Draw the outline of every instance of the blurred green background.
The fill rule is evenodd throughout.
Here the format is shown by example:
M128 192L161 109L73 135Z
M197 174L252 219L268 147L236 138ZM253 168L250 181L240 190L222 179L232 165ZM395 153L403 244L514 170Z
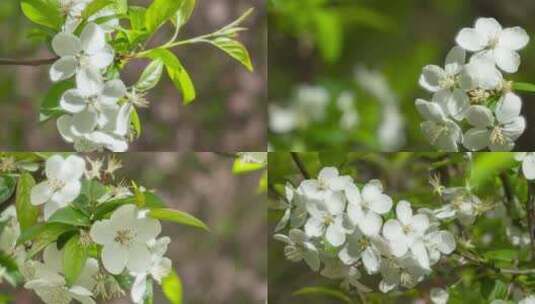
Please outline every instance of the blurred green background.
M267 37L265 0L219 0L215 1L199 1L191 19L181 33L183 39L211 32L229 23L253 6L256 10L243 25L250 29L240 35L240 39L250 51L256 72L250 73L219 50L207 45L197 45L173 49L190 73L198 92L197 100L189 106L182 105L180 94L166 76L147 96L151 104L149 108L139 110L144 130L140 139L134 142L130 151L242 151L265 150L266 142L266 61ZM41 101L51 84L48 77L49 66L31 67L16 67L0 66L0 149L37 151L72 150L72 145L63 142L56 129L55 122L38 123L38 109ZM0 58L48 58L52 53L41 43L32 42L27 36L33 25L22 15L18 0L2 0L0 4ZM147 62L137 61L129 64L120 76L128 86L136 81ZM172 26L166 26L158 32L152 43L165 43L172 35ZM129 0L128 4L148 5L151 0Z
M415 109L414 102L416 98L430 99L431 95L418 86L418 80L422 67L428 64L443 66L446 54L455 44L454 38L462 27L472 27L477 17L495 17L504 27L521 26L531 35L532 41L527 48L520 51L522 62L519 72L511 76L512 80L535 82L535 18L535 2L531 0L359 0L270 0L268 8L269 24L269 75L270 123L272 127L269 135L270 149L283 151L324 150L425 151L434 150L426 142L419 129L421 119ZM302 84L321 86L329 92L330 100L323 122L309 123L307 128L286 132L273 133L273 124L280 126L284 122L274 121L273 108L287 108L297 103L296 90ZM521 94L524 101L523 114L527 120L527 130L517 143L516 150L527 151L535 148L535 127L530 122L535 116L535 97ZM341 108L335 104L339 94L345 91L352 93L355 98L354 105L359 116L358 123L345 131L340 125ZM281 114L279 119L285 119Z
M148 153L135 152L126 154L116 154L117 158L122 160L124 167L116 172L118 179L133 180L149 189L153 189L170 207L185 211L204 221L210 227L211 233L170 223L163 223L162 236L169 236L172 240L166 254L173 262L173 267L182 279L184 298L184 303L264 303L267 296L267 288L266 205L266 194L258 192L258 182L262 173L261 171L240 175L232 175L233 158L211 153ZM31 291L20 288L15 291L9 289L8 294L13 296L18 304L40 303ZM155 287L154 303L167 303L159 287ZM126 297L112 302L118 304L131 303L130 299Z

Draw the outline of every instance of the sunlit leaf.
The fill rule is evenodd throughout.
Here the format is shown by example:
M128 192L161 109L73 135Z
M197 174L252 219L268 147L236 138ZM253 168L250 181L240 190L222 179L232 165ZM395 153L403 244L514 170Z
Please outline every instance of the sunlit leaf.
M21 229L24 230L30 227L36 223L39 215L39 208L31 204L31 189L35 186L35 181L31 174L26 173L20 174L19 180L17 185L16 198L16 204L17 216Z
M172 271L167 277L163 278L161 286L164 294L169 302L172 304L183 304L183 298L182 294L183 290L182 283L180 278L175 271Z
M66 244L64 248L63 265L63 271L65 275L65 278L68 284L73 284L77 280L84 268L88 257L88 247L82 244L81 245L79 233L71 238Z
M163 208L156 208L149 211L149 216L153 218L165 221L168 221L176 223L190 226L202 229L208 231L209 229L206 224L197 218L185 212L173 209Z
M253 66L250 57L249 53L243 44L238 41L231 38L225 37L219 37L210 41L212 44L220 49L236 60L244 66L250 71L253 71Z

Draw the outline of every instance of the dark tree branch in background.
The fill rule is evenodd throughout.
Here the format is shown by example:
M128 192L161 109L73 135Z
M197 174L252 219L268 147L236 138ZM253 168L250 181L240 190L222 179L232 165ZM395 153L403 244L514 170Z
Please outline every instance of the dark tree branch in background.
M506 200L505 203L506 211L508 215L511 219L515 226L522 228L524 227L518 218L515 214L516 207L515 200L515 196L513 188L511 182L507 173L501 173L499 176L502 184Z
M233 153L223 152L213 152L216 154L224 157L233 158L233 159L238 157L238 155Z
M528 183L528 193L527 212L527 216L529 233L531 242L532 254L532 260L535 260L535 237L534 233L535 233L534 229L535 219L535 183L529 182Z
M305 179L310 179L310 175L307 171L303 164L298 155L298 153L294 152L290 152L291 155L293 160L301 173Z
M27 66L31 66L48 65L53 63L60 58L56 56L51 58L37 59L22 59L20 60L16 59L12 59L0 58L0 65L12 65Z

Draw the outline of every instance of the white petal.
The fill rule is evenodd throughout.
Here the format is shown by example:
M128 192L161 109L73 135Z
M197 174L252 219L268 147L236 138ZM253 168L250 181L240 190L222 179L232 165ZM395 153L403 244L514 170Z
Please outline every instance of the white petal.
M526 122L524 117L520 116L513 119L502 127L502 133L508 138L513 141L517 139L522 135L525 130L526 126Z
M311 269L312 270L316 272L319 270L320 266L320 260L318 251L315 248L311 250L305 250L304 255L304 259L306 263Z
M411 217L410 223L411 227L416 231L423 234L427 229L429 226L429 220L426 214L417 214Z
M43 261L47 269L54 272L59 273L63 272L63 252L59 250L58 251L57 245L56 243L52 243L45 248L43 252Z
M484 106L478 105L474 105L469 108L466 113L466 118L468 122L473 126L481 128L491 126L494 122L494 116L491 110Z
M54 51L57 55L61 57L66 56L74 56L80 53L81 49L81 43L79 38L70 33L60 32L53 38L52 43L52 47Z
M373 237L379 235L379 234L381 230L383 221L382 222L382 217L372 212L370 212L364 216L360 222L359 220L359 227L363 234L369 237Z
M362 205L350 203L347 208L347 213L349 218L354 225L358 224L361 220L362 221L365 214L361 206Z
M473 128L468 130L465 134L463 139L463 143L464 147L471 151L478 151L484 149L489 146L490 142L490 131L485 128L481 129Z
M470 103L468 95L464 91L459 89L455 89L448 100L446 106L450 115L457 120L462 120L465 116L466 112L469 107Z
M84 67L76 74L76 78L77 88L80 94L87 97L92 96L96 96L100 95L103 89L103 81L102 76L96 68L90 67Z
M369 208L375 212L379 214L383 214L388 213L391 209L393 204L392 200L388 195L384 194L379 194L374 200L369 203Z
M50 78L53 82L55 82L67 79L71 77L76 73L77 63L76 59L71 56L65 56L57 60L51 67L49 72Z
M58 203L60 205L65 205L73 201L77 198L80 193L81 185L80 181L76 180L68 183L58 191L54 193L54 194L51 199L51 201Z
M326 167L322 169L321 170L318 175L318 180L323 181L327 181L330 179L338 177L339 174L337 169L334 167Z
M32 188L30 196L32 205L41 205L48 201L49 201L52 196L53 192L49 185L48 181L43 181Z
M71 130L75 136L79 136L90 133L94 130L97 124L97 114L93 111L87 110L73 115L73 124Z
M59 202L54 201L50 201L45 204L43 212L44 219L47 220L58 210L66 206L58 203Z
M401 224L398 220L390 219L383 225L383 234L386 239L393 240L398 240L404 237L403 229L402 228Z
M493 53L496 63L499 68L505 72L509 73L513 73L517 72L520 65L521 61L520 55L515 51L504 48L496 48Z
M72 132L72 116L70 115L64 115L60 117L59 117L56 123L57 125L58 130L63 139L68 142L73 142L75 137L76 137Z
M501 47L516 51L522 49L528 44L530 39L528 34L523 28L519 27L514 27L512 28L507 28L502 31L499 38L498 46Z
M456 241L454 235L448 231L441 231L440 234L440 240L438 249L444 254L448 255L452 253L455 250L456 246Z
M341 214L345 209L346 204L345 197L342 192L330 192L325 198L325 203L328 210L331 214Z
M135 228L137 232L137 236L140 240L144 241L148 241L155 238L160 234L161 230L161 225L159 221L155 219L149 218L144 218L136 221L136 226Z
M376 251L371 248L373 247L368 246L362 253L362 259L364 266L369 274L371 274L375 273L379 271L379 269L381 258Z
M391 249L391 254L397 257L401 257L405 255L408 251L409 249L407 240L403 237L401 237L397 239L390 240L389 245L390 251Z
M522 104L522 102L519 96L513 93L506 93L500 100L497 105L495 112L497 120L502 123L507 123L513 120L520 115Z
M63 171L61 176L58 177L64 180L64 181L73 180L73 179L77 180L81 178L85 171L86 167L86 165L84 159L76 155L69 155L65 160L64 165L66 166L66 170Z
M112 105L116 104L119 98L123 97L126 93L126 88L123 82L119 79L115 79L107 82L104 86L100 100L100 102L106 105Z
M439 104L433 102L429 102L422 99L417 99L415 103L417 109L421 116L426 120L428 120L438 122L444 121L446 118L446 116Z
M102 260L104 268L109 272L116 275L122 273L128 261L128 252L125 247L121 246L114 242L112 242L103 247L102 252Z
M460 140L460 128L453 122L446 122L445 125L436 123L432 121L426 121L421 124L421 128L424 135L430 143L438 148L442 151L451 152L457 152L458 148L457 144Z
M447 291L441 288L432 288L430 292L430 297L433 304L447 304L449 297L449 295Z
M146 275L147 274L137 275L131 289L131 297L133 302L136 303L142 303L143 301L143 297L145 296L146 288Z
M137 209L135 205L131 204L127 204L122 206L115 210L110 219L114 223L121 223L123 224L130 225L134 223L138 220L137 215Z
M533 155L529 155L531 156L526 157L523 162L522 165L522 171L526 179L531 180L535 179L535 158Z
M88 54L94 54L98 52L103 49L106 43L105 38L105 33L100 26L94 23L89 23L83 30L80 36L80 38L83 50Z
M383 186L382 184L379 180L375 179L370 181L365 185L364 186L362 190L362 197L364 201L369 202L370 202L376 199L381 195L383 191Z
M411 220L413 216L412 208L409 202L407 201L402 200L397 204L396 209L396 215L398 219L403 225L407 225L411 223Z
M96 68L101 69L107 68L113 61L114 59L114 52L110 45L106 45L104 48L88 57L88 64Z
M487 41L486 41L485 37L481 36L475 29L469 28L463 28L458 34L455 40L457 44L466 50L471 51L478 51L482 50L485 46Z
M425 89L431 92L435 92L441 89L441 85L440 84L441 80L448 76L443 69L438 66L434 65L428 65L423 68L422 73L419 80L419 84Z
M445 65L446 74L447 72L449 75L453 75L459 72L465 63L466 61L466 53L464 49L460 47L456 46L454 46L447 55Z
M362 199L360 193L360 191L357 186L353 183L350 183L346 185L345 191L346 197L349 203L354 204L360 204Z
M86 108L87 104L86 101L83 96L79 94L78 90L74 89L68 89L62 96L60 100L60 104L61 108L70 113L77 113L81 111Z
M151 256L150 252L147 247L144 243L134 243L128 250L128 258L127 267L129 271L136 273L142 273L148 271L151 265Z
M413 253L420 266L425 269L429 269L429 257L427 251L423 242L419 241L417 241L412 245L410 249L412 253Z
M309 218L306 223L305 226L305 231L308 236L313 237L318 237L322 235L324 231L324 227L323 223L320 219L314 218Z
M325 237L330 244L336 247L343 245L345 241L346 237L344 230L338 224L334 223L330 224L327 228Z
M475 30L482 36L486 38L487 42L494 38L498 37L501 31L502 31L502 27L501 26L497 20L493 18L478 18L476 21L475 26Z

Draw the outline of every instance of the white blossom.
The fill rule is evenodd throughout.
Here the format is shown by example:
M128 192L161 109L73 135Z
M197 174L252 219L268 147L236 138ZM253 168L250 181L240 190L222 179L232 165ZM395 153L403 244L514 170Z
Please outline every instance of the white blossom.
M522 162L522 172L525 178L529 180L531 180L535 179L535 153L533 152L519 152L515 154L515 159Z
M46 220L57 210L66 206L77 198L81 189L81 185L80 178L84 175L86 163L83 159L75 155L68 156L65 160L61 155L54 155L46 160L45 172L47 179L33 187L31 191L31 203L34 205L45 205L44 210L44 216Z
M310 240L306 234L302 230L296 229L291 229L288 236L281 234L276 234L274 238L287 244L284 249L286 257L291 261L298 262L304 260L309 267L314 271L318 271L320 266L320 259L318 250L314 244Z
M441 288L432 288L430 292L430 297L433 304L447 304L449 297L449 295L447 291Z
M458 145L462 140L462 130L455 121L449 119L444 108L445 105L435 101L431 102L421 99L417 99L415 104L418 111L425 120L420 126L424 135L430 143L442 151L451 152L458 152Z

